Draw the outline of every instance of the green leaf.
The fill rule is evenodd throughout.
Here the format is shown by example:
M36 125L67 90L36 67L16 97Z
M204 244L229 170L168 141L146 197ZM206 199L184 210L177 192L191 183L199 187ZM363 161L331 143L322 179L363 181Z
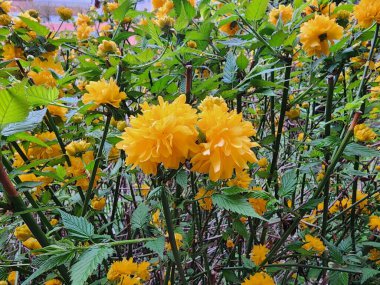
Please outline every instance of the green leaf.
M334 261L339 264L343 264L344 262L343 256L339 248L334 245L334 244L325 239L324 238L324 242L327 246L329 250L329 254L333 261Z
M16 134L22 138L19 139L23 139L42 145L44 146L47 145L33 136L28 137L18 133L21 133L27 131L31 131L39 125L42 121L46 113L46 109L42 109L35 111L31 111L25 120L21 122L18 122L9 124L2 129L1 134L1 135L6 136L10 136Z
M144 204L140 204L134 211L132 215L131 221L132 229L136 230L137 229L142 229L148 221L149 215L149 210L150 210L148 206Z
M87 280L96 270L99 264L113 254L114 250L109 247L100 247L96 246L87 250L80 256L78 261L72 267L70 276L73 284L79 285L83 285Z
M25 17L19 16L20 19L26 24L27 24L28 28L33 31L39 36L45 37L46 36L49 34L50 30L46 27L37 22Z
M236 59L235 56L232 51L229 51L227 54L226 58L226 62L223 73L223 77L222 81L226 83L232 83L235 79L235 77L237 69Z
M148 241L145 245L145 247L158 254L161 259L164 257L163 252L164 254L165 243L165 239L164 237L160 237L154 240L150 241Z
M148 30L149 34L155 43L161 46L162 46L162 43L159 37L156 26L154 25L152 21L148 19Z
M252 0L248 5L245 16L249 20L260 20L264 17L267 7L269 3L269 0Z
M176 183L180 186L185 190L187 189L188 173L183 169L177 173L175 179L176 179Z
M250 205L246 199L238 195L230 195L228 196L220 194L214 194L212 197L213 204L219 207L220 208L240 214L246 216L257 218L263 220L267 220L262 217L256 213L252 206Z
M187 14L183 4L181 1L181 9L180 14L175 23L174 28L178 31L180 31L188 26L189 22L189 18L188 14Z
M248 66L249 62L248 58L245 56L243 52L242 51L238 57L237 56L236 63L237 65L240 70L243 70Z
M362 275L360 282L362 284L363 284L369 279L380 274L380 271L370 268L363 268L361 269Z
M248 192L248 190L237 186L232 186L230 187L226 187L221 189L225 195L234 195L246 192Z
M293 193L294 193L296 189L297 179L296 172L293 170L289 170L291 171L287 171L282 177L282 180L281 187L279 191L279 195L284 198L291 197Z
M9 142L17 141L19 140L32 142L38 145L45 147L49 147L47 144L38 138L29 134L30 133L22 132L20 133L14 134L8 137L7 140ZM4 129L2 132L3 136L4 135L3 133ZM9 124L6 128L9 126L10 126Z
M6 89L0 90L0 127L10 123L19 122L23 120L27 117L29 110L29 105L26 99L25 95L24 86L19 85Z
M35 86L37 85L26 88L26 92L27 98L30 104L33 106L47 105L51 104L54 100L58 99L59 93L58 89L54 87L55 88L46 88L45 86L41 85Z
M235 220L232 225L234 229L238 234L245 238L248 238L249 235L245 225L239 220Z
M355 143L352 143L348 144L344 151L344 155L351 156L371 157L380 157L380 152L376 150L370 148L366 146Z
M278 47L282 45L288 37L289 35L282 31L276 31L271 37L269 44L273 47Z
M61 215L64 226L72 237L77 238L81 240L89 240L94 234L94 228L92 224L82 217L77 217L69 214L63 211L59 210L59 211Z
M131 1L124 1L124 2L120 4L118 8L114 10L112 14L113 14L113 18L118 21L122 21L124 18L126 14L131 7L132 3Z
M30 282L42 274L48 271L49 271L57 266L62 265L70 261L74 258L75 254L75 253L71 251L72 252L67 252L62 254L56 255L47 256L41 255L43 256L38 256L33 262L33 266L34 264L37 268L38 267L36 271L25 280L22 284L22 285L31 284Z
M348 273L344 272L334 271L330 271L329 278L330 276L330 284L339 285L348 285L348 277L349 277Z

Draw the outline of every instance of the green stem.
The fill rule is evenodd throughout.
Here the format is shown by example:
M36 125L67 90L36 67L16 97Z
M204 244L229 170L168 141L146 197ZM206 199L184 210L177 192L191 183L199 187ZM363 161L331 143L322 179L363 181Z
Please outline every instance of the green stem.
M352 199L351 206L352 204L351 215L350 226L351 230L352 250L355 254L356 250L355 230L355 227L355 204L357 197L357 192L358 180L359 179L355 178L353 184L352 191ZM356 160L354 164L354 170L358 171L359 169L359 156L356 156Z
M98 151L96 156L94 165L92 171L88 188L86 194L84 204L83 203L82 215L83 217L87 213L87 209L90 199L92 195L92 192L97 174L97 170L99 166L101 159L106 139L110 124L111 118L111 114L107 115L107 118L102 138Z
M161 194L161 198L163 210L168 232L169 240L171 246L174 259L175 262L179 273L181 285L182 284L184 285L187 284L185 276L185 273L182 267L181 260L175 239L174 229L171 217L169 201L168 200L166 190L162 187Z

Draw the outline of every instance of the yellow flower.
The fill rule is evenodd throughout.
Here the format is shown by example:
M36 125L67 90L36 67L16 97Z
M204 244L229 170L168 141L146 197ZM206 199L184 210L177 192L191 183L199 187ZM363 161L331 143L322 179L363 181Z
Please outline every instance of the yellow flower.
M68 111L68 109L64 107L52 105L49 105L47 108L52 116L60 117L62 121L66 121L66 117L65 117Z
M157 227L161 227L162 222L161 224L160 214L160 211L158 208L152 216L152 224L156 226Z
M42 69L46 71L53 70L60 75L64 74L63 66L62 68L61 62L56 59L56 54L54 53L47 53L39 57L35 57L31 64L31 67L36 67Z
M94 29L90 26L83 24L84 25L79 25L77 29L77 36L78 40L84 40L88 39L90 35L93 30Z
M303 229L305 229L310 226L313 226L314 224L317 220L315 214L316 216L316 212L314 210L313 213L310 215L306 216L301 220L300 227Z
M377 136L375 132L369 127L364 124L357 124L354 128L354 135L357 140L363 142L368 142L374 140Z
M87 26L91 24L91 18L87 15L80 13L78 13L76 23L77 26L86 25L87 25Z
M162 30L166 31L170 30L173 26L175 22L175 21L172 17L168 16L163 16L154 21L156 25L160 27Z
M86 85L86 89L88 92L83 95L82 100L85 105L91 102L95 103L97 107L103 104L109 104L119 109L120 103L122 100L126 99L126 92L120 92L120 88L117 85L115 81L111 78L108 83L104 78L97 82L93 81Z
M267 158L263 157L264 158L259 159L257 163L260 168L266 168L268 166L268 162Z
M159 8L163 6L165 4L166 0L152 0L152 5L154 10Z
M103 40L101 44L98 47L97 55L103 57L109 54L115 54L120 55L121 53L117 45L114 41Z
M271 276L264 272L259 272L252 275L251 275L247 278L244 281L241 285L276 285L274 281Z
M304 10L304 12L308 15L316 12L327 16L331 15L334 12L336 5L333 1L333 3L327 3L319 4L320 0L315 0L311 1L311 0L309 2L309 6L307 6Z
M231 187L232 186L236 186L242 188L248 189L252 180L252 179L249 174L246 170L242 170L244 171L237 171L235 177L236 178L230 179L227 183L227 185Z
M83 140L78 140L80 141L74 141L69 144L65 147L67 153L71 156L79 156L83 153L86 152L91 145L91 144Z
M239 25L237 21L233 21L231 22L223 25L218 29L221 31L225 33L230 36L234 36L239 30Z
M50 72L46 70L43 70L39 72L32 71L34 70L28 72L28 77L30 77L35 85L44 85L48 87L54 87L57 85L57 81L56 80Z
M135 263L132 258L128 259L123 258L123 261L115 261L111 266L107 274L107 279L110 281L115 281L122 285L127 285L142 284L149 279L150 275L149 270L149 266L150 266L149 262Z
M195 41L191 40L187 42L187 46L191 48L195 48L193 49L197 48L197 43Z
M66 21L72 18L73 12L71 9L63 6L59 6L61 7L57 7L56 10L57 13L60 17L62 21Z
M336 21L328 17L321 15L316 15L315 18L310 20L302 25L300 31L300 41L302 44L304 49L309 56L315 55L319 57L323 55L329 55L329 43L333 44L335 40L339 40L343 35L343 28L334 22Z
M335 18L336 18L336 22L341 26L345 28L347 27L350 21L351 14L352 13L346 10L341 10L332 16Z
M57 220L59 219L54 218L50 220L50 224L53 226L57 225L59 221Z
M359 25L364 28L367 28L371 26L373 22L378 22L376 23L380 24L380 3L379 1L367 0L361 0L359 4L354 7L354 15L357 20Z
M191 152L195 151L197 147L196 142L198 135L195 125L197 120L196 111L189 105L185 103L186 99L185 95L181 95L171 103L165 102L162 97L158 97L159 105L151 106L147 103L141 104L142 114L135 117L130 117L130 127L127 127L122 135L123 140L116 145L117 148L125 151L127 156L126 160L126 164L132 164L134 168L139 166L145 174L157 174L157 166L161 163L167 168L177 169L189 156Z
M35 137L44 142L49 146L45 147L31 143L28 149L28 150L27 154L30 159L49 159L62 155L61 150L58 144L57 145L56 137L54 133L55 132L42 132L44 133L36 134Z
M373 215L369 217L369 222L368 224L371 230L380 230L380 217L376 215Z
M281 18L282 22L285 23L289 22L292 18L293 14L293 9L291 5L286 6L284 5L279 5L279 8L275 9L277 8L272 9L270 13L269 14L269 21L274 25L276 25L279 19Z
M42 248L42 247L39 242L35 238L31 237L29 238L22 243L24 246L31 250L34 250Z
M4 280L0 280L0 285L8 285L8 282ZM0 17L1 19L1 15Z
M249 198L248 201L254 209L256 213L260 214L258 215L263 215L266 211L267 200L266 200L262 198ZM262 191L261 187L254 187L253 190L256 191Z
M191 170L203 173L208 173L211 180L216 181L219 179L230 179L234 171L241 171L249 166L246 163L251 162L252 163L258 161L251 148L253 144L249 138L257 134L251 123L243 120L242 113L238 114L235 110L229 112L226 105L218 103L209 105L209 100L207 97L205 104L201 104L200 108L202 111L199 116L198 127L205 138L205 142L200 144L200 149L191 160L193 166Z
M357 190L356 197L355 203L356 202L363 199L363 198L367 197L367 194L366 194L359 190ZM360 209L364 209L368 204L368 200L366 199L361 202L360 202L358 206Z
M201 189L200 187L195 197L195 201L196 199L201 209L208 211L211 211L213 207L212 202L212 194L215 192L212 190L206 190L206 189L202 187Z
M51 279L47 281L43 284L46 285L62 285L62 282L58 279Z
M228 239L226 242L226 247L229 248L233 248L235 245L232 239Z
M99 197L95 195L93 199L91 201L91 207L95 210L99 211L103 210L103 209L105 206L106 202L106 198L104 197Z
M87 151L81 156L83 157L70 157L71 165L70 167L66 165L65 164L66 168L67 174L73 177L77 177L76 184L76 186L78 186L82 188L85 192L88 188L89 184L89 176L86 171L85 167L94 160L94 155L93 151ZM98 179L99 179L99 175L96 175L94 187L96 187ZM100 170L97 171L100 172Z
M141 194L143 197L147 197L148 193L149 195L150 189L149 185L148 185L144 183L145 184L142 184L140 189L141 193Z
M0 14L0 25L3 26L7 26L11 24L12 20L10 16L6 14L2 14L1 16Z
M374 248L370 250L368 259L372 261L376 261L374 262L378 265L380 265L380 251Z
M12 285L14 285L16 283L17 271L14 271L10 272L7 278L7 281Z
M5 1L1 0L0 3L0 8L2 11L0 12L3 12L7 14L8 13L11 11L11 6L12 2L10 1Z
M325 251L325 247L323 243L319 238L311 236L312 235L306 235L304 240L305 244L301 247L308 251L314 251L319 255L320 255Z
M254 245L251 252L251 259L254 263L257 267L258 266L265 260L269 250L265 245Z
M23 50L20 48L13 46L15 45L9 44L5 44L3 47L3 51L2 56L4 61L19 59L24 59ZM12 62L7 66L16 66L16 62Z
M39 12L35 10L31 9L32 10L27 10L24 12L17 15L19 16L12 19L14 24L13 27L16 29L23 28L28 29L28 25L20 18L19 17L23 17L35 22L40 22L41 20L39 17Z
M187 0L194 8L196 4L196 0Z
M106 5L107 11L112 12L118 8L119 6L120 5L116 2L112 2L114 3L107 3Z
M22 224L24 225L15 228L14 234L17 239L21 241L24 241L33 236L32 232L30 230L26 224Z
M175 242L178 249L181 247L182 247L183 243L183 236L179 233L175 233ZM172 249L170 242L166 242L165 245L166 250L171 251ZM165 237L168 237L169 236L167 232L165 235Z
M300 109L298 108L294 108L290 109L291 110L285 112L285 114L288 118L293 120L299 118L300 114Z

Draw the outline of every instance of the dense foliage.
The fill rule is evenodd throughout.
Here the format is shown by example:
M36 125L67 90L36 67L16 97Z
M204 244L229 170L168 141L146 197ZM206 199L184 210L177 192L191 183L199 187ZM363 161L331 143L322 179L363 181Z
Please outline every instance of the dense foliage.
M311 0L275 1L152 0L153 12L138 11L133 0L104 1L86 13L75 15L69 8L61 7L56 10L63 23L72 23L75 29L52 31L43 24L38 11L27 10L12 18L10 1L0 0L1 67L0 72L0 224L0 284L123 284L238 284L251 285L294 284L380 284L380 247L379 170L380 58L379 54L380 0L344 1Z

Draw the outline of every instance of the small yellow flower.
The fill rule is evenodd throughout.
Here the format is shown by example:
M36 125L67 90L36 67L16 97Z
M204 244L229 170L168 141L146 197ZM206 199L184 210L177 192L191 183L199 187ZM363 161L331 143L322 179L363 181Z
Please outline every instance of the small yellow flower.
M268 166L268 162L267 158L263 157L260 159L259 159L257 163L260 168L266 168Z
M78 13L76 23L77 26L86 25L90 25L92 21L91 22L91 18L87 15L80 13Z
M86 89L88 92L83 95L82 100L85 105L91 102L95 103L96 107L97 107L103 104L109 104L117 108L119 108L121 101L127 97L125 92L120 92L120 88L112 78L107 82L104 78L97 82L93 81L86 85Z
M49 105L47 108L52 116L58 117L61 118L62 121L66 121L66 115L68 111L68 109L64 107L52 105Z
M1 12L2 12L6 14L10 12L11 11L11 7L12 1L5 1L1 0L0 2L0 6Z
M235 178L231 179L227 182L227 185L231 187L232 186L236 186L242 188L248 189L252 180L247 170L242 170L244 171L238 170L240 171L236 171Z
M197 48L197 43L195 41L191 40L187 42L187 46L191 48L195 48L193 49Z
M376 215L373 215L369 217L369 222L368 224L371 230L380 230L380 217Z
M74 141L69 144L65 147L67 154L71 156L80 156L85 152L88 150L91 145L91 144L83 140L78 140L80 141Z
M251 252L251 259L256 266L258 266L265 260L269 250L265 245L254 245Z
M7 281L12 285L14 285L16 283L17 271L14 271L10 272L7 278Z
M2 14L1 16L0 14L0 26L7 26L11 24L12 20L10 16L6 14Z
M24 241L33 236L32 232L30 230L26 224L21 225L23 226L16 227L14 234L17 239L21 241Z
M226 242L226 247L229 248L233 248L235 245L232 239L228 239Z
M314 13L319 13L324 15L329 16L334 12L336 5L333 1L333 3L320 3L324 1L316 0L309 0L308 2L309 6L307 6L304 10L304 12L308 15Z
M325 247L323 243L319 238L311 236L312 235L306 235L304 240L305 244L301 247L308 251L314 251L319 255L320 255L325 251Z
M237 21L233 21L231 22L223 25L218 29L221 31L225 33L230 36L234 36L239 30L239 25Z
M357 124L354 128L354 135L357 140L363 142L368 142L374 140L377 136L377 134L369 127L364 124Z
M376 261L374 262L378 265L380 265L380 251L374 248L370 250L368 259L372 261Z
M93 199L91 201L91 207L95 210L99 211L103 210L103 209L105 206L106 202L106 198L104 197L99 197L95 195Z
M62 282L58 279L51 279L47 281L43 284L46 285L62 285Z
M121 54L120 50L115 42L110 40L103 40L101 44L98 47L97 55L101 57L107 56L107 55L111 54L115 54L119 55Z
M149 185L148 185L144 183L145 184L142 184L140 189L141 193L141 194L143 197L147 197L148 193L149 195L150 189Z
M199 188L199 189L195 197L195 201L196 199L201 209L208 211L211 211L213 207L212 202L212 194L215 192L212 190L207 190L204 188Z
M50 220L50 224L53 226L57 225L59 221L57 220L59 219L54 218Z
M73 10L69 8L62 6L61 7L57 7L56 10L57 13L60 17L62 21L67 21L71 19L73 14Z
M160 214L160 210L158 208L152 216L152 224L157 227L161 227L162 222L161 224Z
M279 19L281 18L282 22L286 24L288 22L292 19L293 13L293 9L291 5L286 6L284 5L279 5L279 8L275 9L277 8L272 9L270 13L269 14L269 21L274 25L276 25Z
M178 249L182 247L183 243L183 236L179 233L175 233L175 239L176 245ZM172 249L170 242L166 242L165 245L166 250L171 251ZM166 232L165 237L168 238L168 233L167 234Z
M24 246L31 250L34 250L42 248L42 247L39 242L35 238L31 237L29 238L22 243Z
M123 285L135 285L142 284L149 279L150 275L149 270L150 263L148 262L134 263L133 258L127 259L123 258L123 261L117 261L113 262L107 274L107 279L112 282L119 282L116 284Z
M252 275L245 279L241 285L276 285L274 281L271 276L264 272L259 272Z
M298 108L294 108L290 109L291 110L285 112L285 114L289 119L294 120L298 118L299 118L300 114L300 109Z
M162 30L167 31L171 29L174 25L175 21L172 17L168 16L166 16L158 18L155 22Z

